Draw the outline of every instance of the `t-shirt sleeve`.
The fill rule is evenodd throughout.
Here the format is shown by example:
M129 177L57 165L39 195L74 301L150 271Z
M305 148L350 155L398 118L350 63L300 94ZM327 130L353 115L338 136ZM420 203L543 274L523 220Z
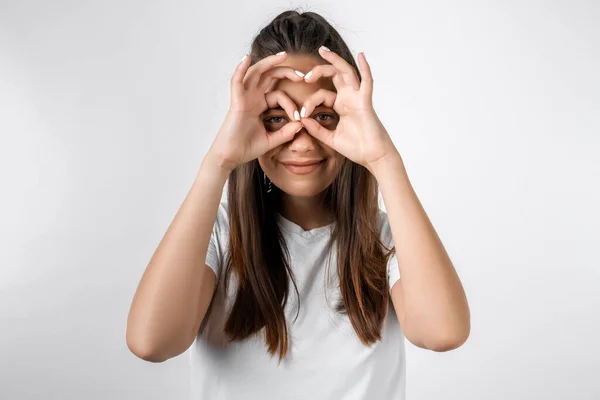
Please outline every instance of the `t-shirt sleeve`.
M228 244L229 228L226 202L222 201L219 206L210 239L205 262L215 273L217 280L220 276L221 270L224 259L224 255Z
M387 213L380 209L381 229L381 239L387 248L391 248L394 246L393 239ZM394 252L390 257L388 261L387 267L387 271L390 291L393 286L400 278L400 273L396 253ZM385 248L383 252L388 252Z

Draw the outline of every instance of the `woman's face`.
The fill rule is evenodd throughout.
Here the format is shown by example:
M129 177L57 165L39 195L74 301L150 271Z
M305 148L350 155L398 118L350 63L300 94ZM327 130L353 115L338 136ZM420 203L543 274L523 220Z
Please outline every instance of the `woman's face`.
M329 186L337 175L345 158L331 148L310 135L303 127L293 139L266 153L258 158L259 164L270 180L285 193L292 196L309 197L319 194ZM293 82L287 79L277 80L267 92L274 90L281 90L295 103L299 113L305 100L318 90L322 88L336 92L335 87L332 82L331 78L322 78L313 83L299 82ZM268 109L261 115L267 132L272 132L278 130L291 121L285 110ZM327 62L312 56L289 55L287 60L280 66L289 66L305 74L309 72L315 66ZM337 126L339 118L332 108L322 105L315 108L309 117L313 118L327 129L332 130ZM321 164L308 173L300 170L292 171L293 167L286 168L285 163L306 161L308 160L323 160Z

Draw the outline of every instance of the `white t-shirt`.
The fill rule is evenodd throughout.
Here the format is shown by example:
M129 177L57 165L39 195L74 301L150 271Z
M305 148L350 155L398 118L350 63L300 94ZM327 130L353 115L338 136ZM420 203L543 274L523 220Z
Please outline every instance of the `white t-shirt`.
M361 343L352 326L348 317L335 311L334 306L340 297L337 278L336 245L331 246L331 259L329 267L329 281L325 291L325 279L327 252L326 246L334 223L307 231L276 213L277 220L289 250L291 259L290 266L293 272L300 296L300 311L294 323L298 298L292 284L285 311L289 337L288 353L278 366L278 355L272 356L268 354L262 330L256 335L244 341L228 342L222 331L235 295L236 284L230 284L228 297L222 291L223 286L219 285L199 334L190 349L192 400L364 400L405 400L405 340L390 298L387 316L383 325L382 340L368 347ZM221 273L219 266L227 250L229 229L226 200L222 200L219 207L205 263L214 270L218 280ZM380 209L382 241L389 247L393 246L391 231L386 213ZM395 253L387 264L390 289L400 277Z

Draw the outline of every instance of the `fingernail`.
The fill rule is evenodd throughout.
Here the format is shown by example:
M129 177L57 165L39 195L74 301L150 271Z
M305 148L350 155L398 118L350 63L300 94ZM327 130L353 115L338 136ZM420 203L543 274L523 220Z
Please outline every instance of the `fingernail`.
M327 47L325 46L321 46L322 49L326 51L332 51Z
M305 76L303 73L297 70L295 70L295 72L298 76L303 77Z
M276 54L277 55L282 55L286 53L285 51L282 51Z
M304 118L306 114L306 108L303 106L301 110L300 115L303 119Z
M294 119L296 120L300 120L300 118L299 114L297 110L295 110L294 113Z
M247 58L248 54L246 54L242 57L241 62L242 62Z
M300 127L296 132L296 133L300 131L303 127L304 126L300 126Z
M312 71L311 71L304 76L305 80L306 80L312 75Z

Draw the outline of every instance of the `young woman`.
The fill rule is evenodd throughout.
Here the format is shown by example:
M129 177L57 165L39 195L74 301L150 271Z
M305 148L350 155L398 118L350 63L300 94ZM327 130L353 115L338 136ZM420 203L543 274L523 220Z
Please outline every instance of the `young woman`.
M134 297L128 319L127 344L133 353L145 360L159 363L191 349L192 399L403 399L405 391L404 337L417 346L436 351L452 350L466 341L470 330L469 310L463 288L451 262L411 186L400 155L372 107L373 77L363 52L358 56L358 67L339 33L317 13L288 11L279 15L255 37L250 54L241 61L232 76L230 109L199 170L196 180L148 265ZM382 194L388 214L378 208L378 187ZM228 181L227 201L220 199Z

